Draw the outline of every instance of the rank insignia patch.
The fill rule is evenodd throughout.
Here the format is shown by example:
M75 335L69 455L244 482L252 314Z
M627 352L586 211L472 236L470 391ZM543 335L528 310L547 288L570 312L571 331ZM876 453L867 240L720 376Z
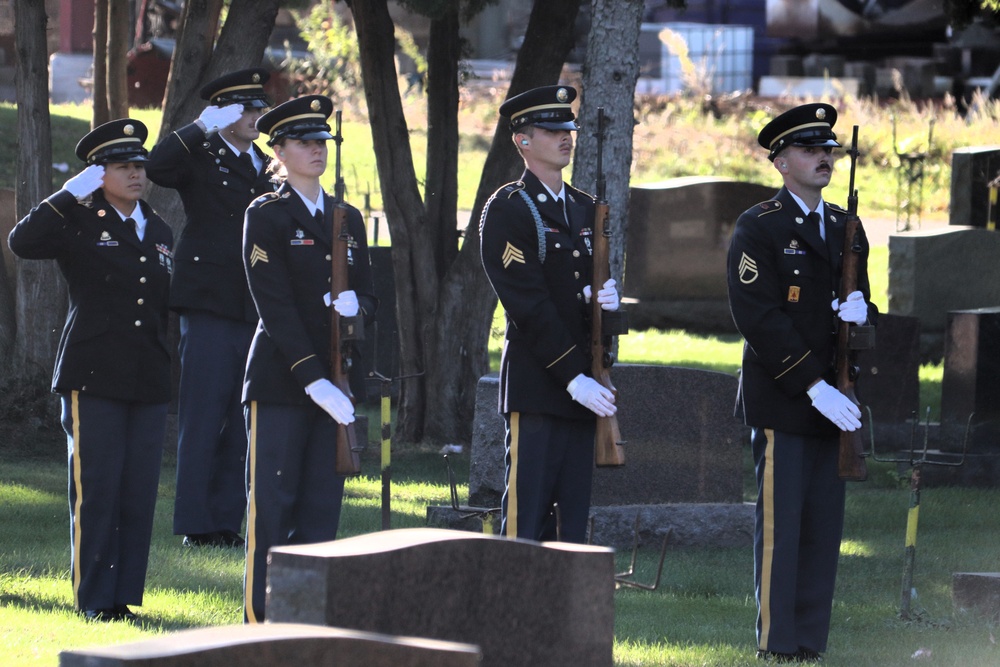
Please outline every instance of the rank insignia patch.
M788 295L787 301L791 303L796 303L799 301L800 293L800 286L789 286Z
M504 268L508 268L512 262L517 262L525 264L523 252L516 248L509 242L508 242L503 253L502 257Z
M258 245L254 244L250 254L250 261L251 267L254 267L258 261L265 263L269 262L267 252L262 249Z
M738 273L741 283L748 284L755 282L759 275L756 262L744 252L740 260L738 268Z

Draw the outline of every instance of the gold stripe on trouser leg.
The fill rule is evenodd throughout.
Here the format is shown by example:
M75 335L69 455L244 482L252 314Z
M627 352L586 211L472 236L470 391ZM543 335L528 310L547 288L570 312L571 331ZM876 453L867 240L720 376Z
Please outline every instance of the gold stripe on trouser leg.
M256 545L255 525L256 515L255 490L256 465L257 401L251 401L249 405L250 422L249 427L248 460L250 475L246 544L247 548L245 586L244 594L245 600L245 612L249 623L258 623L253 607L254 567L253 568Z
M774 431L770 429L765 429L765 437L766 441L762 507L763 511L761 581L760 588L760 601L761 631L759 648L767 649L770 621L770 600L771 578L774 543L774 461L773 457L774 443Z
M81 517L81 510L83 498L82 477L82 469L80 447L79 391L73 390L70 397L71 410L73 449L73 468L72 472L76 494L76 499L74 504L73 567L73 579L74 599L76 606L80 608L78 594L81 581L81 546L82 540Z
M517 509L518 505L517 482L519 434L519 412L512 412L510 416L510 459L511 459L507 493L507 512L505 537L512 538L517 538Z

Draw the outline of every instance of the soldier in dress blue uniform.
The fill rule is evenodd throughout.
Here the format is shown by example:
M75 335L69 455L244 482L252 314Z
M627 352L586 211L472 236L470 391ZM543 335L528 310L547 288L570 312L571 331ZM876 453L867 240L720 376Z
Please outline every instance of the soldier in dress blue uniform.
M867 269L868 243L862 232L857 290L842 303L837 300L843 261L846 210L823 201L822 191L830 182L834 165L833 149L840 146L832 129L838 114L829 104L805 104L777 116L759 134L758 139L785 183L774 198L748 209L738 218L728 254L728 288L732 316L745 341L738 406L751 430L758 489L755 535L755 585L759 612L757 622L758 657L779 662L816 660L826 648L844 513L845 483L838 478L838 432L859 429L861 413L854 403L834 387L837 322L875 323L877 308L871 303Z
M345 478L334 473L337 425L354 421L353 403L329 380L331 306L343 317L374 317L376 306L363 217L356 207L347 207L349 291L330 295L332 244L339 231L333 229L334 198L324 192L319 182L328 162L327 141L333 138L328 121L333 105L327 96L313 95L290 100L262 116L256 124L275 151L276 176L283 182L277 192L258 197L246 211L243 256L251 292L260 318L248 358L243 394L249 441L249 491L245 596L245 619L252 623L264 621L268 549L275 546L326 541L336 538ZM364 383L352 381L353 395L364 397Z
M68 285L69 309L58 349L52 389L62 400L62 425L68 436L69 492L72 555L71 572L76 607L89 619L104 621L135 619L128 606L142 604L170 392L170 358L167 342L168 292L172 261L172 230L141 198L145 186L146 128L139 120L119 119L99 126L79 141L75 153L88 166L35 208L13 228L8 241L13 253L25 259L55 259Z
M614 395L590 376L590 284L592 280L592 234L595 210L594 197L562 182L562 169L570 163L574 131L578 129L571 105L577 94L574 88L556 85L533 89L506 100L498 112L509 121L512 138L527 167L520 180L501 187L486 204L480 223L482 264L506 314L506 332L501 364L499 409L506 421L506 489L502 503L502 532L506 537L584 542L589 513L596 417L615 414ZM614 280L609 280L595 296L605 310L617 310L618 298Z
M242 546L241 532L246 505L245 462L247 443L242 414L241 391L246 359L257 320L242 264L242 231L245 209L254 198L273 189L267 169L270 158L253 142L260 135L254 124L269 104L263 88L269 76L265 69L255 68L233 72L210 82L201 89L201 97L210 103L196 120L173 132L152 149L146 172L154 183L178 190L187 218L179 239L171 288L171 308L179 313L181 370L178 400L178 436L174 530L187 546Z

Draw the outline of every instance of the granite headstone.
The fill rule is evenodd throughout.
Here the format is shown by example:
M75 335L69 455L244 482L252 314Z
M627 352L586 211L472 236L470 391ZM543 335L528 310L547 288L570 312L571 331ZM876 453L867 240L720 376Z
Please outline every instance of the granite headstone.
M396 635L416 636L475 644L482 648L482 667L591 667L611 667L614 635L614 551L593 546L506 539L462 531L422 528L385 531L319 544L273 548L270 553L266 614L269 621L319 624Z
M142 641L105 647L62 651L59 657L59 667L301 667L307 665L363 665L367 667L478 667L480 650L473 645L411 637L397 637L367 632L309 625L266 623L268 624L229 626L188 630L167 634Z

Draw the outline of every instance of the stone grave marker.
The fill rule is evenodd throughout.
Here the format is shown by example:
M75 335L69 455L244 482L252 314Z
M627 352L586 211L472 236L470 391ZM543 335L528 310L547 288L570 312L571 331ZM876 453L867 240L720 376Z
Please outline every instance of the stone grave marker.
M421 528L384 531L320 544L272 548L266 614L271 622L307 623L390 634L423 637L474 644L482 648L482 667L598 667L611 666L614 634L614 552L610 549L594 546L514 540L461 531Z
M636 515L640 516L640 544L659 545L667 530L671 531L670 543L675 546L734 546L752 543L753 505L742 502L742 448L749 440L749 429L733 414L738 381L735 375L689 368L617 363L610 374L618 392L618 421L625 444L626 465L619 468L596 468L594 472L591 513L594 519L592 543L631 549ZM483 376L478 384L470 459L469 506L477 508L500 508L505 484L505 431L503 418L497 411L499 382L496 375ZM470 512L446 507L429 507L428 525L482 531L482 521Z
M478 667L480 650L473 645L411 637L397 637L367 632L309 625L268 623L264 624L216 627L181 631L138 642L105 647L62 651L59 657L59 667L299 667L318 665L352 665L371 667Z

